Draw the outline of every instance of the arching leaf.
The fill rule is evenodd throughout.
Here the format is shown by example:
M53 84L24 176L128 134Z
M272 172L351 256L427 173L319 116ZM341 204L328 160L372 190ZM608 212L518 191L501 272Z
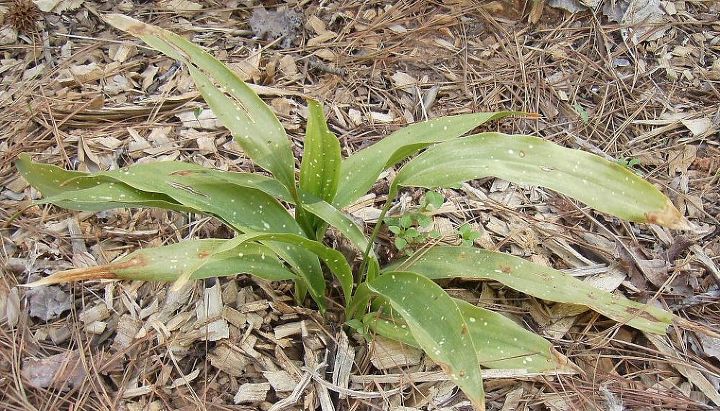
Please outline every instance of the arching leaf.
M370 290L385 298L396 312L403 317L413 338L426 354L448 374L451 380L459 386L477 409L485 410L485 403L481 369L477 354L479 345L470 331L468 322L459 306L442 288L427 278L411 272L388 272L378 277L368 284Z
M674 228L686 228L687 223L668 198L652 185L621 165L583 151L565 148L537 137L494 133L483 133L464 138L445 142L432 147L406 164L397 174L394 184L401 186L414 186L432 188L452 186L465 181L491 176L498 177L516 183L543 186L577 199L596 209L630 221L658 224Z
M268 106L229 68L196 45L184 38L169 31L139 21L123 15L113 14L104 17L107 22L117 28L142 39L147 44L170 57L180 61L188 66L191 75L203 97L216 115L231 132L240 146L259 166L271 172L277 180L291 190L295 190L294 160L289 141L282 126Z
M352 294L353 278L351 269L341 252L332 249L319 242L295 234L285 233L248 233L239 235L233 239L229 240L216 249L212 254L217 254L232 253L237 247L242 247L249 242L258 241L271 241L274 243L282 243L286 250L290 250L292 245L304 249L313 253L319 257L336 277L340 283L345 299L349 304ZM323 281L317 281L313 278L306 278L307 282L310 287L310 292L317 296L321 296L325 286ZM188 267L187 275L192 276L193 272L200 267Z
M420 150L432 144L454 139L465 134L486 122L521 113L517 112L504 111L500 112L477 113L449 116L411 124L398 130L370 146L354 153L343 161L341 167L338 192L333 203L340 207L344 207L368 192L383 170L390 167Z
M412 271L433 280L453 278L461 278L471 280L491 280L499 282L515 290L549 301L586 306L614 320L640 330L656 334L664 334L668 325L672 324L676 318L673 314L653 306L634 302L620 295L607 292L552 268L532 263L511 255L469 247L436 246L422 251L402 262L396 263L387 268L388 271L403 270Z
M81 280L110 279L154 281L176 281L188 267L204 262L199 269L194 272L191 278L197 279L246 273L271 281L296 279L295 275L285 267L272 250L260 244L248 243L233 249L231 253L212 253L229 240L186 240L172 245L138 250L109 264L100 266L74 269L56 273L27 285L32 286L46 285Z
M256 179L225 175L218 171L209 170L197 165L179 162L154 162L138 164L121 169L90 174L73 172L68 173L58 167L35 164L26 159L19 165L31 181L39 182L43 188L49 188L55 195L45 200L66 207L93 211L115 207L146 206L156 206L176 210L187 211L191 210L215 216L240 232L254 231L265 232L285 232L303 235L302 231L294 219L274 197L259 189L252 187L251 183L254 179L266 190L270 188L276 191L271 182L265 178ZM269 246L285 259L299 274L298 281L308 281L312 296L320 305L324 304L324 283L322 271L317 257L312 253L300 247L268 242ZM120 201L119 196L131 194L141 202ZM49 176L62 182L55 188L46 181ZM235 179L235 184L227 185L226 178ZM116 193L108 192L114 188L119 188ZM64 190L60 195L58 188Z
M288 203L294 203L294 199L288 189L275 179L254 173L224 171L205 168L197 169L187 170L187 175L208 175L215 179L244 187L253 188L262 191L271 196Z

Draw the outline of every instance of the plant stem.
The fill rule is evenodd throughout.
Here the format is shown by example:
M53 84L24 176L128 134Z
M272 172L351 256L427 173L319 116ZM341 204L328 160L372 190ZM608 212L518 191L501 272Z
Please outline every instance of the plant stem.
M363 256L363 260L361 265L360 272L362 276L360 280L361 283L365 281L370 281L373 279L368 277L366 271L368 264L370 253L381 228L385 216L389 210L392 204L392 200L397 193L397 186L391 184L390 190L389 190L386 201L382 209L371 235L367 246Z
M295 219L305 233L306 237L312 239L316 239L316 235L304 209L303 208L302 203L297 187L293 186L291 189L291 194L295 202Z

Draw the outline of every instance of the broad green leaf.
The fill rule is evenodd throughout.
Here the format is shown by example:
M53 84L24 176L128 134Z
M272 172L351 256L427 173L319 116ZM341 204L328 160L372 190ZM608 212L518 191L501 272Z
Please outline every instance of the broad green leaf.
M385 270L392 271L398 270L415 272L434 280L453 278L461 278L471 280L491 280L496 281L518 291L549 301L586 306L614 320L643 331L658 334L664 334L668 325L672 324L676 318L673 314L653 306L634 302L620 295L606 292L557 270L530 262L511 255L469 247L436 246L429 249L421 251L402 262L393 264Z
M343 254L326 246L321 243L296 234L284 233L249 233L237 235L234 239L228 241L214 251L221 254L228 252L251 241L269 241L285 244L286 250L291 250L291 245L310 251L319 257L336 277L339 281L346 301L349 302L351 298L353 282L353 278L351 269L344 257ZM315 298L321 298L324 292L325 284L323 279L307 278L307 283L310 287L309 291Z
M179 162L154 162L134 165L122 169L91 174L81 173L66 173L60 168L23 161L19 165L32 180L41 183L42 187L51 186L47 181L49 175L61 181L60 187L68 192L58 194L57 187L49 188L56 195L46 200L71 208L90 210L108 209L112 206L128 207L138 205L155 206L184 211L190 210L215 216L241 232L249 231L303 233L293 218L273 196L251 186L252 179L234 177L235 183L230 186L225 179L230 176L217 177L223 172L209 170L197 165ZM297 280L313 282L312 295L321 306L324 302L318 283L323 283L323 275L317 256L302 248L269 242L266 244L280 255L301 275ZM146 201L138 203L128 203L113 201L114 197L130 193L113 193L102 191L126 185L140 191L147 197ZM273 187L273 183L261 178L255 180L266 190ZM72 200L78 198L77 204Z
M62 168L53 165L37 163L33 163L30 156L26 153L21 153L18 158L15 164L18 171L30 184L41 192L44 196L50 196L64 192L69 189L63 187L67 182L75 178L87 175L87 173L66 170ZM82 183L78 182L73 184L72 189L76 190L93 187L95 183L87 182Z
M385 298L396 312L403 317L414 339L427 355L445 371L453 382L459 386L477 409L485 410L485 404L481 370L477 355L480 345L474 338L469 325L457 303L439 286L427 278L417 274L408 272L388 272L378 277L368 284L370 290Z
M59 272L27 285L30 286L46 285L73 281L99 279L113 279L155 281L175 281L189 267L204 261L202 267L193 273L191 279L197 279L246 273L271 281L295 279L295 275L284 266L270 249L260 244L249 243L225 253L214 254L215 250L230 240L213 240L186 240L172 245L138 250L110 264L93 267L75 269Z
M510 319L498 313L475 306L469 303L458 299L454 299L467 323L469 331L478 349L477 355L479 363L484 367L506 369L525 369L532 372L557 371L576 371L575 365L570 364L568 359L553 348L550 342L536 334L523 328ZM419 348L418 344L413 338L405 322L397 316L375 313L370 313L363 317L363 322L372 330L388 338Z
M192 210L176 202L171 198L162 194L141 191L120 182L98 178L92 180L79 177L88 177L87 173L65 170L57 166L32 162L29 155L20 153L16 166L21 175L34 187L38 189L45 197L36 203L41 204L51 203L64 208L83 211L100 211L115 208L138 207L154 207L186 212Z
M123 15L112 14L105 16L106 21L115 27L139 38L155 49L187 65L199 90L208 104L216 115L231 132L238 143L255 163L269 171L290 190L295 190L294 160L289 141L281 124L266 104L232 70L196 45L184 38L169 31L139 21Z
M95 212L117 208L144 207L152 207L184 212L192 212L197 210L183 206L172 199L162 194L141 191L122 183L110 181L106 181L89 188L64 192L51 196L45 197L36 203L41 204L50 203L65 208L74 210Z
M475 306L459 299L454 299L461 310L474 340L479 343L478 361L483 367L501 369L523 369L530 372L546 372L550 371L575 373L579 369L564 356L555 350L549 342L535 333L527 330L501 314ZM413 337L407 325L397 313L384 301L379 304L373 304L373 312L367 314L362 317L362 324L372 332L368 338L374 333L416 348L421 348ZM356 297L353 303L361 300Z
M397 186L413 186L431 188L451 186L464 181L494 176L516 183L543 186L577 199L596 209L627 220L664 225L673 228L686 228L686 221L666 196L651 184L620 165L587 152L565 148L537 137L496 133L484 133L445 142L432 147L409 162L399 171L393 184Z
M483 366L490 368L520 368L536 372L556 370L566 371L572 368L567 358L554 350L551 343L538 335L523 328L510 319L498 313L478 307L459 299L454 299L467 322L471 336L476 344L478 360Z
M230 186L224 181L204 172L204 168L193 164L178 162L148 162L117 170L100 172L70 180L68 186L74 181L86 182L84 180L95 182L104 181L109 178L146 192L164 194L180 204L203 213L214 215L240 231L274 231L302 233L300 228L292 217L279 202L270 195L258 189L236 184Z
M415 340L405 322L400 318L389 318L385 315L378 312L371 312L362 317L362 323L370 329L371 331L389 339L400 342L409 346L420 349L421 348Z
M313 100L308 100L309 115L305 135L299 185L302 191L313 195L327 202L332 202L337 191L341 160L340 144L337 138L328 128L322 107L319 103Z
M420 150L432 144L454 139L463 135L486 122L521 113L517 112L504 111L498 112L467 114L444 117L408 125L384 138L374 144L355 153L347 158L342 162L339 180L339 187L334 203L340 207L344 207L366 193L373 185L383 170L390 167Z
M239 185L239 186L257 189L266 193L271 196L288 203L295 203L292 195L285 186L283 186L280 182L273 178L254 173L225 171L202 168L203 169L191 170L186 171L188 175L208 175L231 184Z

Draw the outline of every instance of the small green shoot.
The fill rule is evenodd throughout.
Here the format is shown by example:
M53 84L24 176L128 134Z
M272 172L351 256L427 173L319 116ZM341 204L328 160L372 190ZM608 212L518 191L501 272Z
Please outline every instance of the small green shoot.
M458 227L458 232L462 241L462 246L472 246L476 239L480 238L482 234L480 232L473 230L469 223L465 223Z
M432 212L437 210L443 205L445 198L442 194L432 191L427 191L420 201L420 207L416 210L406 213L399 217L387 217L383 220L387 226L389 231L394 234L394 244L397 249L405 255L409 255L422 245L427 243L428 239L433 238L438 238L441 234L436 230L431 228L433 224Z
M574 103L572 107L580 117L584 125L588 125L589 123L589 115L587 111L583 106L578 103Z

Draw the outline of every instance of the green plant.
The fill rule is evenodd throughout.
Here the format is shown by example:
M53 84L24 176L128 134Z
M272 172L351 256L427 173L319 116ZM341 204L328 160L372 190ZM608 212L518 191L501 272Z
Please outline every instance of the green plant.
M436 238L440 236L440 232L431 229L433 222L432 218L430 214L433 210L439 209L442 205L444 201L444 197L440 194L433 191L428 191L422 198L419 209L404 213L403 215L396 217L386 217L383 222L388 226L388 230L395 235L394 243L397 249L407 255L411 255L416 248L426 243L429 238Z
M640 161L638 159L629 157L623 157L623 158L616 160L616 163L623 166L636 173L639 173L637 169L634 167L636 167L640 165Z
M467 246L472 246L475 240L481 237L481 233L472 229L471 225L464 223L458 228L458 232L462 241L462 245Z
M587 111L583 106L578 103L576 103L572 105L572 106L575 111L580 117L584 125L588 125L589 123L589 115Z
M481 368L523 368L530 371L571 370L576 368L548 342L503 316L449 296L434 280L453 278L496 281L508 287L545 300L585 306L619 322L649 333L663 334L668 325L682 320L663 310L602 291L561 272L512 256L464 245L424 247L407 258L381 268L373 250L380 223L369 237L340 211L370 189L383 170L423 151L401 167L390 186L388 198L378 222L383 220L401 187L437 188L455 186L464 181L493 176L517 183L543 186L575 198L603 212L632 221L684 228L687 222L668 199L652 185L620 165L585 152L564 148L535 137L491 132L462 136L485 122L519 113L505 112L456 115L410 125L343 160L337 138L328 130L321 105L310 100L302 162L297 180L290 143L279 121L261 99L226 66L181 36L121 15L110 15L107 22L138 37L157 50L185 64L207 104L230 131L248 156L273 176L220 171L180 162L157 162L89 174L31 162L29 155L21 155L16 164L23 176L45 196L41 202L77 210L94 211L120 207L153 207L212 215L238 232L235 238L190 240L168 246L138 250L108 265L59 272L30 285L42 285L90 278L176 281L246 273L270 280L292 280L296 285L296 299L302 303L308 293L322 311L326 309L326 270L340 282L348 323L423 349L456 383L478 409L485 409ZM364 253L364 264L354 273L342 254L322 243L329 225L334 227ZM438 196L426 194L426 207L439 205ZM474 236L468 226L459 230L468 243ZM411 228L407 221L395 227Z

